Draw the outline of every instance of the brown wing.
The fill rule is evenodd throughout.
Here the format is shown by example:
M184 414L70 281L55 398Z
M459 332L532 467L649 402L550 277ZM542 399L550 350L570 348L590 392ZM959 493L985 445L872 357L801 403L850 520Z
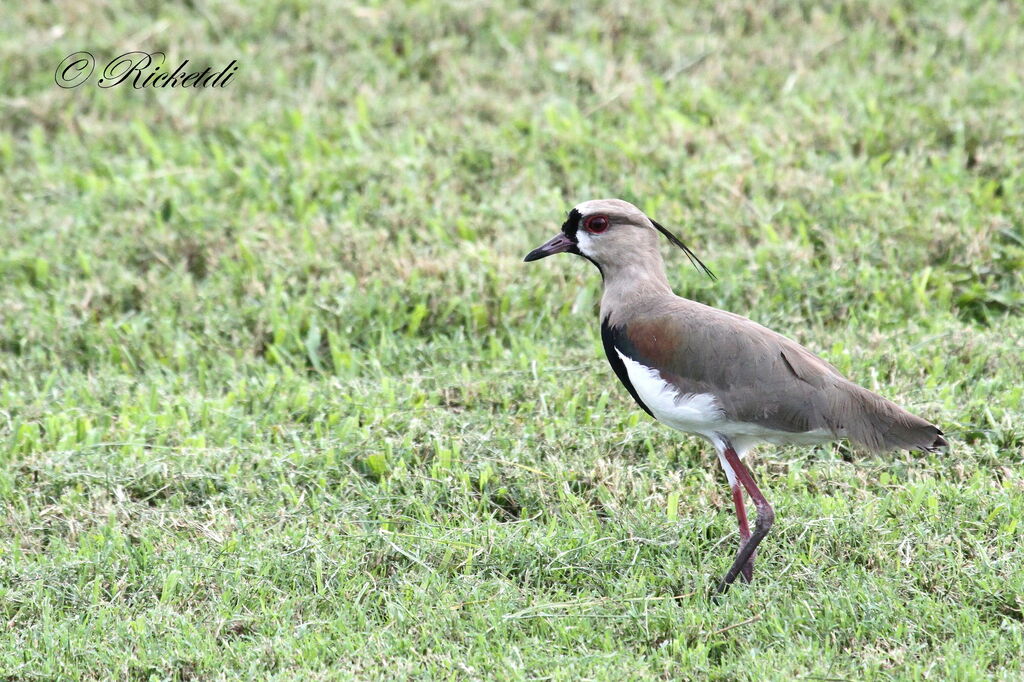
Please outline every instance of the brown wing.
M945 444L937 427L848 380L834 367L795 342L745 318L684 299L675 299L609 328L609 334L616 349L644 365L655 368L682 393L709 393L715 396L729 420L753 424L773 430L798 433L823 429L874 450L901 448L931 449Z

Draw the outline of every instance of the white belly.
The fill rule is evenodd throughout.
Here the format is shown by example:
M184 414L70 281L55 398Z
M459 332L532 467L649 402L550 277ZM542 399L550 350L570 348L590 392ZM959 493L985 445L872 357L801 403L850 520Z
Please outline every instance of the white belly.
M643 365L628 357L616 349L616 353L623 362L634 390L656 419L677 430L702 436L717 444L719 434L728 438L741 457L755 442L767 442L777 444L815 444L833 440L836 436L825 430L819 430L797 433L772 429L757 424L728 420L714 395L707 393L695 393L683 394L673 385L662 378L657 370Z
M711 438L723 421L723 412L713 395L706 393L680 394L677 388L662 378L657 370L643 365L626 356L616 349L616 352L625 365L628 377L640 399L658 420L672 427L682 431L699 434Z

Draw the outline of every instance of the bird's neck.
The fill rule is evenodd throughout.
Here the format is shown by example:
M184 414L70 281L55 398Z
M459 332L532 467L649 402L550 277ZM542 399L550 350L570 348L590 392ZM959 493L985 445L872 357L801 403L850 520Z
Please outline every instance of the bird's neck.
M604 271L603 293L601 303L601 318L605 319L614 311L641 308L654 299L675 296L665 274L663 267L659 261L658 267L624 265Z

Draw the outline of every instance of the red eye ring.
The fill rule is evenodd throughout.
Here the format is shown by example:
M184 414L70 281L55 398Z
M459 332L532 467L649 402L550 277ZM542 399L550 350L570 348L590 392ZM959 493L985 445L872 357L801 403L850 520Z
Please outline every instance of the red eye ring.
M593 215L584 219L583 226L588 232L595 233L601 233L608 229L610 222L606 216L600 215Z

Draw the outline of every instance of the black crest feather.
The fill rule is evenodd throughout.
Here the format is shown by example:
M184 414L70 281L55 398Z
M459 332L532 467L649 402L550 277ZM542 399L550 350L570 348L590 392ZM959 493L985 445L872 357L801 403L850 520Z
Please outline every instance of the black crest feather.
M650 219L652 225L668 239L673 244L682 250L687 256L696 269L701 270L712 280L717 279L713 272L674 234L654 220Z

